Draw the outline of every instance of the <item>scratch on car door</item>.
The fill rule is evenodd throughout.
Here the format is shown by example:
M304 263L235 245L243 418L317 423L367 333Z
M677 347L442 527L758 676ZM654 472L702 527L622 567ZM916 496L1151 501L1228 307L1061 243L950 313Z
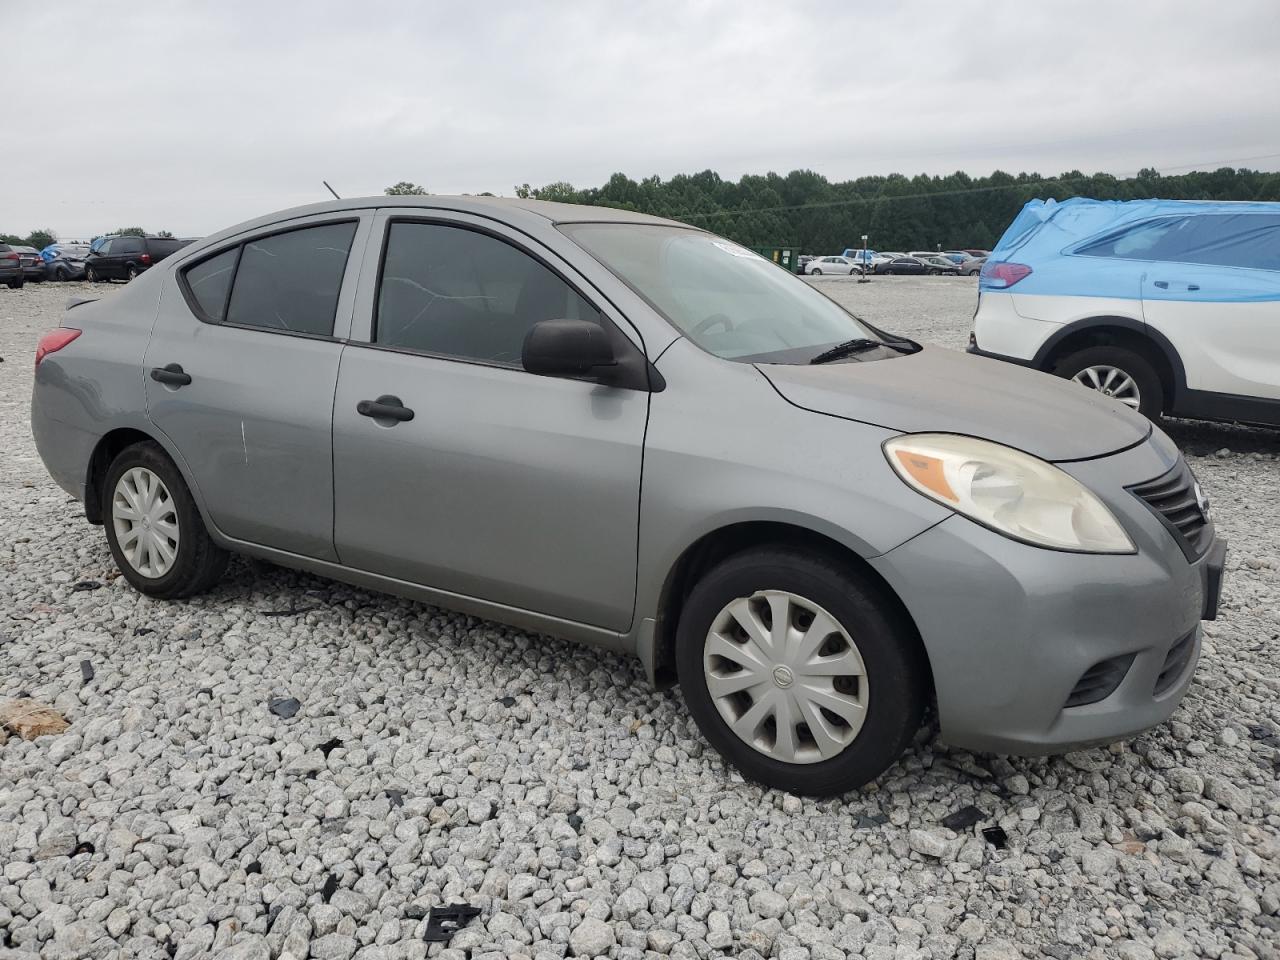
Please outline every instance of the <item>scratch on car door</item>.
M241 424L242 447L244 456L244 463L247 467L249 463L249 458L247 448L247 443L245 433L245 424L242 419Z

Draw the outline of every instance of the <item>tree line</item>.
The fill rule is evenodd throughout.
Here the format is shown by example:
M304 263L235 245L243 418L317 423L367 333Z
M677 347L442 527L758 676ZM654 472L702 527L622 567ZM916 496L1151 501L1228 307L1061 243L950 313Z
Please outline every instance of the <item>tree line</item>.
M1100 199L1280 200L1280 173L1225 167L1215 170L1164 176L1154 169L1143 169L1135 177L1121 178L1105 173L1086 175L1075 169L1047 179L1036 173L1010 174L998 171L981 178L959 172L943 176L890 174L836 182L810 170L744 176L738 181L726 180L712 170L665 179L654 176L637 181L617 172L601 187L578 188L562 181L535 188L526 183L515 189L519 197L617 207L683 221L725 236L747 246L791 244L808 253L828 254L859 246L864 233L872 250L990 249L1027 200L1082 196Z

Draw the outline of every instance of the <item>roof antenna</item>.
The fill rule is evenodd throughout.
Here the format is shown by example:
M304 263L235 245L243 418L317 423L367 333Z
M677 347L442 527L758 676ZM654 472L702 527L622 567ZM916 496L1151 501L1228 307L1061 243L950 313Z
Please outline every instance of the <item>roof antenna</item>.
M341 199L341 198L327 181L322 180L323 185L328 189L335 199Z

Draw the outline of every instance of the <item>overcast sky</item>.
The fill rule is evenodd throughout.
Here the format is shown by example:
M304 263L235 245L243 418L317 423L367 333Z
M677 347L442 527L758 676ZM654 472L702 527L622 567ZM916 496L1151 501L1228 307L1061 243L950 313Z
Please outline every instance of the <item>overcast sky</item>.
M835 180L882 173L1102 170L1124 175L1148 165L1166 172L1227 164L1280 170L1280 9L1274 0L1071 3L883 0L540 3L321 2L129 2L79 14L66 4L0 0L9 10L0 40L4 79L22 104L6 107L0 129L0 231L23 233L46 225L68 239L133 225L196 236L275 209L326 198L322 178L345 196L374 194L404 178L438 193L508 193L520 182L599 185L617 170L636 178L713 169L725 177L809 167Z

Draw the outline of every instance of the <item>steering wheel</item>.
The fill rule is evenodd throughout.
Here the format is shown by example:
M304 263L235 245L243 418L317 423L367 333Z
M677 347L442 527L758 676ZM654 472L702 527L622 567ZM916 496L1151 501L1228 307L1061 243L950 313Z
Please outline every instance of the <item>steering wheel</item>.
M707 317L694 326L692 333L696 335L706 332L718 324L722 324L727 332L734 329L735 325L731 319L724 313L717 313Z

